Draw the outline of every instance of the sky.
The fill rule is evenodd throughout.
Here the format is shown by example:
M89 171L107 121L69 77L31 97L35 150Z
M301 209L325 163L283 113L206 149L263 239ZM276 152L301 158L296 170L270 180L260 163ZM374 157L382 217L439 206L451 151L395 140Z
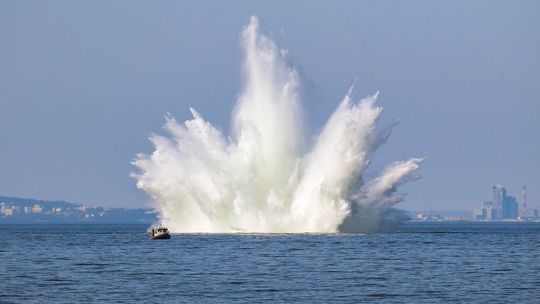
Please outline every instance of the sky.
M242 87L240 33L252 15L258 16L263 30L290 52L291 57L302 73L308 98L304 102L311 130L318 131L340 101L356 77L359 96L381 91L378 102L385 111L378 125L383 127L398 118L400 122L389 141L373 156L373 171L397 160L416 156L427 157L419 173L424 178L400 188L409 195L398 207L410 210L470 210L491 198L491 187L498 183L507 187L509 194L519 197L522 184L528 184L529 204L540 207L540 118L540 1L169 1L21 1L1 0L0 5L0 195L76 202L109 207L140 207L148 205L148 197L138 189L130 173L136 171L131 163L137 153L153 151L148 136L152 133L163 133L164 114L169 112L181 122L190 118L189 106L193 106L209 121L226 131L230 130L231 112Z

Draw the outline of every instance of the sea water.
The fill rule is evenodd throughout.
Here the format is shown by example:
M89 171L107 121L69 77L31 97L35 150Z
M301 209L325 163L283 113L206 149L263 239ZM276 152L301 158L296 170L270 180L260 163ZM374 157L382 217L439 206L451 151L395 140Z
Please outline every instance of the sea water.
M150 240L145 225L0 225L0 303L260 303L264 302L325 303L540 303L540 223L406 222L392 233L360 234L174 234L170 240Z

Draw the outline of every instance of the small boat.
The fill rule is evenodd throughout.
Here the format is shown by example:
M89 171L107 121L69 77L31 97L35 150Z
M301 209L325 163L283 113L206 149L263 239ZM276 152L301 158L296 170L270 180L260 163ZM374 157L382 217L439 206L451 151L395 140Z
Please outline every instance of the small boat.
M168 230L169 229L163 226L158 226L160 227L154 228L153 226L151 234L151 239L170 239L170 235Z

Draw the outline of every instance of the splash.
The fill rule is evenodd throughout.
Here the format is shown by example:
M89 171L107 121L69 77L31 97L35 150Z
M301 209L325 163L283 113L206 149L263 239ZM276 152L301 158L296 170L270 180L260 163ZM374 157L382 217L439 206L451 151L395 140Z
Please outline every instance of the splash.
M203 118L198 112L190 108L193 118L181 124L168 114L164 128L169 136L152 135L150 139L156 150L150 155L138 155L133 163L140 171L134 175L138 187L150 195L162 222L173 232L262 232L282 233L305 232L364 232L377 231L389 216L391 207L403 199L403 194L396 192L396 187L413 178L412 173L417 170L422 159L414 158L392 164L374 179L365 181L362 177L369 164L369 157L390 135L391 127L378 135L373 128L383 109L374 105L378 93L354 103L352 87L311 145L303 145L305 136L303 129L299 73L287 61L287 51L279 48L271 38L259 32L258 20L253 16L242 32L242 43L245 53L243 68L245 86L233 113L233 131L229 138Z

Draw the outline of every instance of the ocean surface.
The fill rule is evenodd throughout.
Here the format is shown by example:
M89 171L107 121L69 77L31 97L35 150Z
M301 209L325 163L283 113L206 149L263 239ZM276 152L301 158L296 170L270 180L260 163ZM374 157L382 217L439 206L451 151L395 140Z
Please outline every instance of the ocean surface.
M282 234L276 235L254 234L201 234L175 235L169 240L149 240L146 225L80 225L74 224L0 225L0 303L317 303L540 303L540 223L407 222L400 226L395 232L365 235L343 234Z

